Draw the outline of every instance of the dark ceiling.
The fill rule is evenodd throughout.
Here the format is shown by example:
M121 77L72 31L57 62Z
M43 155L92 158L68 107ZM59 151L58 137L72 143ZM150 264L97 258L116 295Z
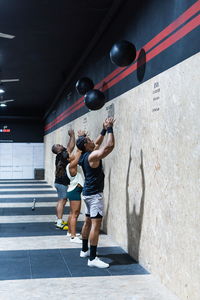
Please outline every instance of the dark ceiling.
M120 2L115 0L60 0L56 1L50 0L0 0L0 33L10 34L16 37L12 39L0 37L0 80L11 79L21 79L17 82L7 83L1 82L6 90L0 100L14 99L14 102L7 103L7 107L0 107L0 118L42 118L55 101L59 91L66 82L69 76L73 73L88 47L92 47L91 41L95 42L95 36L99 28L103 29L102 24L106 25L105 21L108 15L111 15L112 10L116 9Z

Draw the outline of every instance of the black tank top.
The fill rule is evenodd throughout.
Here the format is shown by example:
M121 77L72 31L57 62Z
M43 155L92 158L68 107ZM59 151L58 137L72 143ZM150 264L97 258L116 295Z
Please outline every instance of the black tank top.
M88 161L88 158L91 153L92 152L85 152L80 158L79 163L82 167L84 173L85 179L85 181L83 189L83 195L86 196L97 194L103 192L104 186L104 174L102 166L102 162L100 159L100 163L98 167L96 168L91 168Z
M55 179L55 183L60 184L67 186L70 184L70 180L67 175L66 170L65 168L64 175L62 176L58 176L60 177L56 176ZM58 154L57 154L55 162L56 168L57 166L57 165L61 159L62 152ZM66 162L66 166L68 163L70 162Z

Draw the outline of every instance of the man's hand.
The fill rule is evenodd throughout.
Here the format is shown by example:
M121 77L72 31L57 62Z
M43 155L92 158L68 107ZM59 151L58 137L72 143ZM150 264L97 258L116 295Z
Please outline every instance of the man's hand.
M108 119L107 117L103 123L103 127L106 131L107 130L108 124Z
M70 137L74 136L74 130L73 129L69 129L68 132L68 134Z
M100 160L104 158L111 153L114 148L115 144L115 141L112 127L115 121L113 117L109 117L104 121L103 126L105 126L104 129L106 129L108 134L107 136L107 140L104 146L100 148L99 149L99 144L100 146L102 141L104 137L105 136L100 135L97 140L95 144L97 144L98 147L95 146L95 148L90 154L88 157L88 161L90 166L93 168L94 168L98 167L99 163Z
M86 137L87 136L87 132L84 130L78 130L78 137L82 136Z
M108 127L112 127L115 121L113 117L108 117L108 119L107 117L103 123L103 127L106 131Z
M113 117L109 117L108 119L107 117L107 129L109 127L113 127L115 120Z

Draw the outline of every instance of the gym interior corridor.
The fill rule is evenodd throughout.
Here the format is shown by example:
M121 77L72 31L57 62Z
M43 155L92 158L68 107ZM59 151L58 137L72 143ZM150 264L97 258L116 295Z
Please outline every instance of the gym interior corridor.
M0 0L0 300L83 300L200 300L200 117L200 0L75 0L11 0ZM63 225L62 209L54 210L60 198L61 209L68 199L63 220L67 220L70 208L74 218L79 213L81 196L82 204L78 221L78 232L81 232L85 216L85 202L89 209L87 214L94 218L91 232L83 231L83 245L71 242L65 231L55 228ZM68 166L81 151L81 155L75 163L83 166L84 178L74 171L67 175ZM89 245L91 267L87 267L87 258L80 258L80 250L87 251ZM101 233L96 256L96 249L101 221ZM75 230L72 230L72 239L75 238ZM59 220L55 224L55 214Z

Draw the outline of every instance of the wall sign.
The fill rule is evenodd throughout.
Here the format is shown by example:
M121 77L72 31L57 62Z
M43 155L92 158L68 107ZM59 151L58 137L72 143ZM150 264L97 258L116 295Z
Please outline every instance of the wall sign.
M159 82L155 82L153 86L153 93L152 91L153 97L153 105L154 107L152 108L152 112L155 112L160 110L159 104L160 98L160 86Z
M0 129L0 132L6 133L10 133L11 131L11 129L6 128L9 126L6 125L2 127L4 128L2 129Z

